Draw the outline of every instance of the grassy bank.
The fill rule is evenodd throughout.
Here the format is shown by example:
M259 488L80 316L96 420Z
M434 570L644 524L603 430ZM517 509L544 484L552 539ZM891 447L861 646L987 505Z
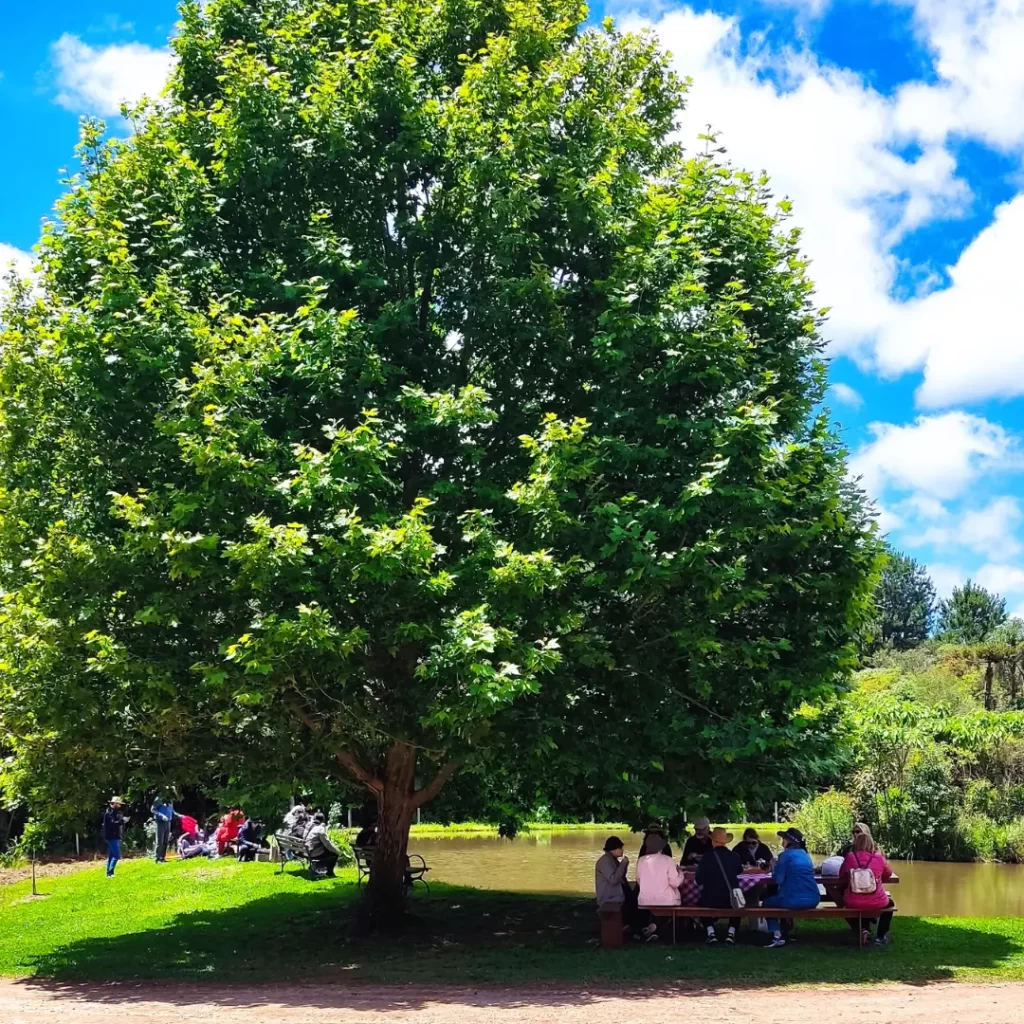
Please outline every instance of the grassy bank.
M497 823L474 822L446 824L426 823L412 826L410 833L412 837L428 838L496 836L498 832ZM586 832L630 834L631 827L624 823L568 823L530 822L524 824L520 835L541 834L554 834ZM775 823L733 824L724 826L734 833L738 841L744 829L753 827L767 837L774 837L777 831L787 826ZM352 834L358 832L353 828Z
M768 952L759 933L743 933L740 947L708 949L696 942L670 946L630 946L620 951L594 950L596 923L592 901L568 897L545 897L436 886L431 896L419 892L411 903L417 920L401 940L353 938L353 916L360 895L348 871L336 881L313 882L293 869L279 876L271 864L242 865L226 860L159 864L145 861L122 863L114 880L106 879L102 868L45 880L39 887L48 896L33 900L28 883L0 887L0 975L33 975L71 980L183 979L197 981L343 979L348 982L513 984L539 982L598 984L624 989L645 981L755 984L921 982L931 980L1024 980L1024 921L1017 919L897 919L893 948L862 952L853 947L848 933L833 924L802 925L799 944Z

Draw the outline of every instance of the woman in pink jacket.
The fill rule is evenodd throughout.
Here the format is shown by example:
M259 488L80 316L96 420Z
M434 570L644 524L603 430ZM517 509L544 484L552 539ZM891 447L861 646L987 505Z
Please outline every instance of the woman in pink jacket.
M867 825L858 823L854 831L853 850L845 856L839 877L839 885L843 892L843 906L850 909L879 911L876 945L888 945L893 913L883 911L896 905L883 887L883 883L891 877L893 873L884 856L877 846ZM875 916L861 919L864 926L860 939L862 945L868 945L872 939L871 927L875 922ZM860 925L858 918L848 918L848 922L855 933Z
M671 855L671 848L665 845L661 838L655 839L649 836L645 843L646 854L637 860L636 877L639 889L638 900L639 907L665 906L679 905L681 901L679 890L684 880L683 874Z

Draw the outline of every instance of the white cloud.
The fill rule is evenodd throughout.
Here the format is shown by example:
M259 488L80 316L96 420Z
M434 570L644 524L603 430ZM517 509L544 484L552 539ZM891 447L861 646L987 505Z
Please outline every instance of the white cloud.
M900 426L888 423L873 423L868 427L874 439L859 449L849 463L851 475L863 477L863 485L869 495L881 498L888 489L940 500L959 498L983 473L999 468L1009 468L1016 463L1017 441L1002 427L979 417L958 411L934 416L921 416L912 424Z
M933 525L924 530L919 536L906 538L910 547L931 546L943 549L960 547L972 550L992 558L1014 557L1023 549L1016 535L1023 518L1018 500L1008 496L993 500L986 507L966 511L954 522L948 515L946 525Z
M937 597L941 600L949 598L954 588L962 586L969 574L961 567L944 563L930 563L928 567L928 573L935 587Z
M863 398L857 390L844 383L839 382L831 384L830 389L837 402L855 409L860 408L863 404Z
M0 242L0 278L7 277L10 266L13 262L15 273L20 277L30 279L34 277L33 270L34 259L31 254L23 251L5 243Z
M140 43L127 43L94 48L73 35L65 34L52 47L52 58L57 74L58 93L56 99L59 104L74 112L108 117L118 115L122 103L135 103L144 96L156 99L166 83L173 60L169 50L152 48Z
M964 213L973 198L948 147L954 138L968 138L1024 155L1024 0L905 0L914 5L917 27L935 62L933 77L906 85L889 97L877 92L857 73L825 64L795 39L787 49L772 50L759 35L742 36L739 20L680 6L667 12L653 8L654 25L681 73L693 76L694 84L683 123L684 142L696 146L695 136L711 123L736 164L771 173L776 194L792 197L820 303L833 309L828 329L835 352L852 356L865 368L891 377L922 370L925 378L916 398L925 409L1024 393L1024 321L1006 300L1018 290L1016 240L1024 230L1024 194L1005 206L949 271L950 287L936 290L944 281L933 266L907 266L894 256L895 244L917 228ZM896 291L915 279L918 284L912 296ZM632 26L652 23L634 15ZM880 23L890 15L879 10Z
M1001 595L1024 593L1024 568L1006 563L987 563L979 569L974 578L980 584L991 592Z

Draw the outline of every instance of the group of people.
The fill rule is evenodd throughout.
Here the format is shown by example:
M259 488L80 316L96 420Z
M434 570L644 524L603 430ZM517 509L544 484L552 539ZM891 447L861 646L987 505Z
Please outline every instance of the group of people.
M181 833L176 845L177 854L182 860L202 856L217 858L231 852L241 861L254 861L261 846L265 846L263 821L258 818L248 818L239 806L233 807L221 817L216 827L206 833L196 819L175 810L171 801L158 792L150 808L155 826L154 860L158 863L165 863L175 820L180 823ZM110 800L102 819L102 832L108 851L106 875L112 877L122 853L122 844L127 823L122 797L114 796Z
M331 878L335 877L335 868L339 860L340 852L329 836L325 816L321 811L310 812L303 803L296 803L285 816L283 832L291 838L301 840L304 844L310 859L311 868L316 874Z
M709 945L718 944L717 922L725 917L729 924L724 943L734 946L740 919L726 912L737 906L735 893L742 890L741 873L770 873L771 879L749 889L744 896L745 905L765 908L770 948L786 946L788 929L781 912L815 908L821 900L819 882L802 833L794 827L778 832L782 849L777 858L754 829L746 829L740 843L730 848L735 836L722 827L712 829L707 819L697 820L694 834L687 839L678 865L662 828L647 828L637 862L634 885L627 880L629 861L620 837L609 837L595 868L595 887L599 912L621 914L625 925L638 938L649 942L658 941L658 925L646 908L681 905L680 890L689 877L700 890L700 906L724 912L699 919ZM859 911L877 911L877 917L848 919L855 932L863 926L860 942L887 945L894 903L882 884L893 875L867 824L855 824L850 843L834 864L836 898L842 906ZM877 936L872 934L877 920ZM773 909L779 916L768 916Z

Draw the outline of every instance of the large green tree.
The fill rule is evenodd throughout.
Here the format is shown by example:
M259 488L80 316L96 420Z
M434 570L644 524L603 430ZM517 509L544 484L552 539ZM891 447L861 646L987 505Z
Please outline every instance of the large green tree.
M887 646L897 650L908 650L921 644L928 637L935 608L935 589L925 566L901 552L890 550L875 593L875 616L870 628L876 646Z
M83 166L41 243L42 294L24 293L5 311L0 368L0 580L4 593L0 720L16 751L7 782L54 819L79 814L98 784L219 783L265 792L303 778L352 777L376 796L382 831L370 891L379 906L398 902L410 818L464 765L515 765L510 785L539 792L598 790L600 799L641 812L690 800L732 800L792 777L803 739L817 729L815 705L842 683L871 590L877 547L860 495L844 482L843 451L827 420L813 412L826 384L817 321L797 237L766 181L672 142L685 91L650 37L580 29L587 11L573 0L215 0L183 4L175 73L163 103L135 112L132 139L103 143L101 125L85 126Z
M938 615L937 636L946 643L979 644L1007 620L1005 599L968 579L963 587L954 588L951 597L940 603Z

